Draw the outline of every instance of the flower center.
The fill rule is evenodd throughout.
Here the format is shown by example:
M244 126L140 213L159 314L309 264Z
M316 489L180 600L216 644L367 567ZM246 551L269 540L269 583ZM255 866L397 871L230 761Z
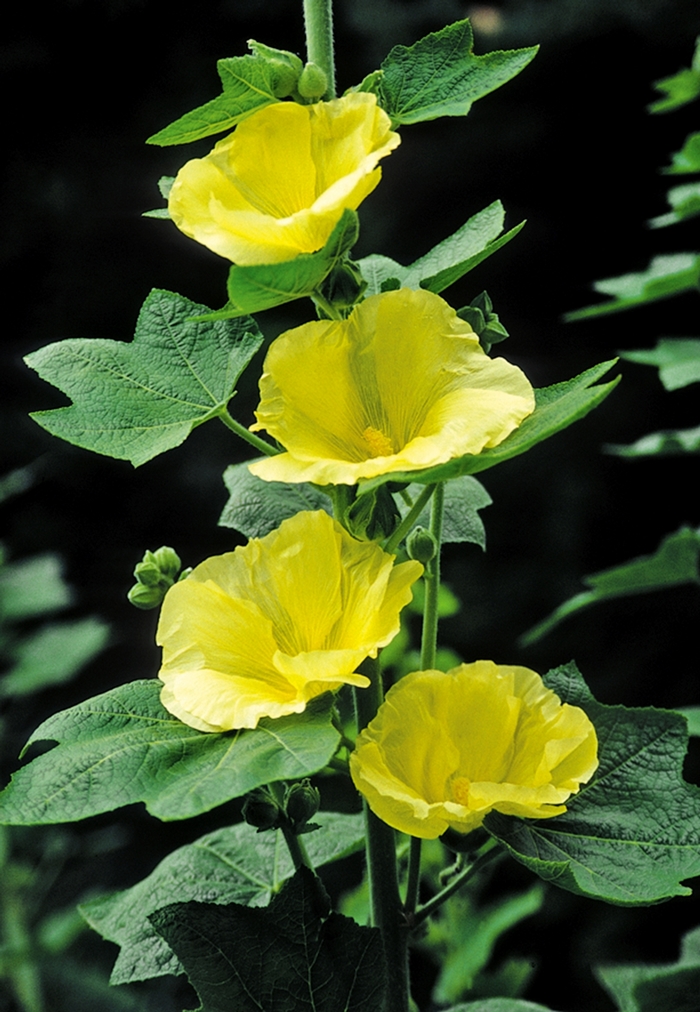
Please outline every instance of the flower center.
M450 788L453 800L459 804L468 807L470 782L468 778L459 776L450 782Z
M382 431L368 425L364 430L362 434L364 440L370 451L371 457L388 456L395 454L392 442Z

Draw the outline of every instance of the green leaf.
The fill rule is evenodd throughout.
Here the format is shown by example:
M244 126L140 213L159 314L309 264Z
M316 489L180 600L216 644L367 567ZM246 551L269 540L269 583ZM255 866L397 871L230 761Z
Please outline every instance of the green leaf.
M700 338L663 338L658 341L655 349L644 349L625 351L619 353L623 359L637 363L658 367L660 380L666 389L670 391L684 387L694 382L700 382Z
M680 708L676 711L680 713L688 720L688 732L690 736L699 737L700 735L700 706L696 707Z
M646 107L650 113L662 113L674 110L700 96L700 37L698 37L691 67L682 69L675 75L654 82L654 88L665 96Z
M682 149L672 155L672 164L667 168L663 170L665 174L682 174L700 172L700 132L696 132L687 137Z
M622 457L632 458L654 456L676 456L691 453L700 453L700 426L694 428L681 430L665 430L649 434L630 444L609 444L605 446L605 452Z
M599 966L595 967L595 975L622 1012L694 1012L698 1010L698 996L700 992L700 928L695 928L683 937L680 959L674 964L630 964Z
M601 385L593 386L617 361L611 360L594 367L568 381L535 391L536 399L536 410L509 436L499 445L475 455L467 455L421 471L396 472L359 482L358 493L362 494L388 481L402 481L426 484L453 479L461 475L478 473L521 454L582 418L607 397L617 384L619 378Z
M32 413L32 417L51 433L79 446L139 465L182 443L195 427L223 412L234 393L238 378L263 342L255 321L247 319L231 322L203 322L191 318L209 310L176 294L156 289L149 294L139 315L132 344L102 339L72 339L49 345L29 355L24 361L47 381L58 387L75 402L69 407Z
M487 998L450 1007L444 1012L555 1012L557 1011L519 998Z
M0 679L0 697L27 695L49 686L66 682L106 646L109 638L109 626L94 616L71 622L45 625L31 635L14 644L12 652L13 667Z
M501 236L505 214L502 202L496 201L470 218L460 229L406 268L386 256L374 254L360 260L357 265L368 284L366 295L372 295L387 290L387 283L397 281L395 286L414 289L425 288L438 294L511 240L524 226L524 221Z
M343 915L328 912L327 901L322 900L312 872L302 867L265 909L258 909L232 904L227 907L200 903L174 904L152 915L152 922L180 958L202 1003L200 1012L297 1012L304 1008L312 1012L375 1012L382 1007L385 975L381 936L377 928L362 927Z
M148 877L129 889L91 900L81 905L80 910L90 925L105 938L121 947L111 977L111 984L118 984L184 972L180 962L162 937L156 932L148 918L152 913L173 902L201 901L222 904L236 903L257 907L266 906L285 880L292 876L295 869L280 831L257 833L252 827L243 823L212 832L168 855ZM363 816L321 812L315 818L321 828L306 837L305 845L313 866L321 866L360 850L364 841Z
M318 487L307 483L295 484L265 481L251 474L248 467L249 462L229 466L224 473L224 481L229 492L229 498L219 519L219 525L235 529L248 538L261 538L278 527L281 522L301 511L315 511L321 509L331 512L331 501Z
M647 708L631 709L600 704L592 697L574 663L550 671L544 681L562 700L585 709L598 734L600 765L592 780L568 801L566 813L546 820L528 820L494 814L488 815L484 826L507 848L511 855L545 880L570 891L620 905L647 905L692 892L680 882L700 873L700 788L681 779L688 736L686 720L676 712Z
M545 892L539 883L525 892L500 898L488 906L474 909L468 901L446 904L439 920L428 924L428 944L436 940L445 951L431 996L434 1003L441 1006L457 999L474 986L475 979L490 961L499 938L512 927L541 909Z
M593 286L595 290L613 297L611 301L566 313L564 319L569 322L620 311L647 303L671 297L697 288L700 277L700 254L694 253L663 254L654 258L646 271L628 274L595 282Z
M233 265L230 269L227 285L229 303L222 310L207 314L206 319L226 319L264 310L313 294L338 262L357 240L359 233L359 220L356 212L346 208L323 249L315 253L301 254L292 260L266 265L243 266Z
M475 543L485 550L486 546L485 528L477 512L492 503L490 495L478 480L468 475L463 475L445 486L442 538L442 543ZM430 523L430 502L415 521L419 525L428 528ZM423 490L420 485L409 485L405 492L414 500ZM411 508L399 497L397 501L402 517L407 515Z
M312 701L303 713L273 720L264 718L255 730L221 733L203 733L190 728L168 713L159 702L161 682L153 679L128 683L51 717L36 730L25 747L40 741L56 741L58 746L19 769L0 796L0 823L22 825L47 824L79 820L141 801L150 813L165 821L194 817L268 782L307 777L325 766L336 750L339 737L331 722L329 694Z
M45 554L16 562L2 565L0 569L0 620L11 622L36 617L68 607L72 602L74 596L62 577L62 564L58 557L52 554Z
M281 93L290 94L292 87L280 87L281 80L289 75L298 77L303 65L299 57L287 51L274 49L251 40L248 44L254 55L222 59L217 62L217 69L223 88L223 94L186 114L149 138L147 143L163 146L186 143L231 129L239 122L258 110L277 101Z
M517 75L535 56L538 47L508 51L497 51L481 56L473 55L473 34L469 21L465 19L428 35L410 47L395 46L381 64L382 76L367 88L376 91L379 102L391 117L394 125L410 124L445 116L467 115L474 101L493 91Z
M655 228L665 227L690 218L700 215L700 182L691 182L670 189L667 194L667 201L672 210L666 214L650 219L648 223L650 227Z
M521 637L520 643L526 647L539 640L566 617L590 605L603 600L649 592L689 583L700 584L700 574L698 570L698 559L700 555L700 532L684 526L674 533L665 537L656 552L648 556L643 556L618 566L584 577L583 581L590 589L575 595L557 608L552 614L532 628Z

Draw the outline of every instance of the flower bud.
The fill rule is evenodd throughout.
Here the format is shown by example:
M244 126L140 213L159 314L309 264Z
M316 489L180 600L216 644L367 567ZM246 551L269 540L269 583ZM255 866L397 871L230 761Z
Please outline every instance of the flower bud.
M468 323L477 335L484 351L488 354L493 344L499 343L509 336L508 332L500 322L498 315L493 310L493 304L487 292L485 290L473 299L469 306L464 307L458 311L457 315Z
M409 535L406 541L406 550L410 558L425 565L435 557L437 550L437 543L435 538L431 532L422 526L417 526Z
M359 300L367 287L367 283L357 266L352 262L347 260L337 264L323 281L320 291L324 298L338 309L351 309Z
M355 499L348 509L345 518L347 528L352 535L361 540L379 540L389 537L395 530L400 520L400 514L394 498L383 485L376 489Z
M307 63L304 68L299 78L297 89L302 98L312 100L320 100L326 92L328 87L328 81L325 73L316 63Z
M270 59L267 64L272 68L272 91L276 98L281 99L286 98L291 95L297 86L298 76L298 72L288 63L279 59Z
M181 560L175 551L167 546L163 546L154 552L147 550L144 554L143 559L135 566L133 574L137 581L127 594L128 600L137 607L143 609L150 609L158 607L162 602L166 593L176 580L181 567Z
M252 791L248 794L242 808L242 814L246 823L255 827L258 832L279 828L281 813L279 807L269 793L262 789Z
M285 811L295 833L300 835L316 827L308 824L310 819L318 812L320 804L320 792L306 779L300 782L292 785L287 790L285 796Z

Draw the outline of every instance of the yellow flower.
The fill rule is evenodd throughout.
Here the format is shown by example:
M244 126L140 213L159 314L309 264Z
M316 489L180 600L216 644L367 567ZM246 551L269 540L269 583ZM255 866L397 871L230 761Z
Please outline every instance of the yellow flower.
M282 335L270 346L260 383L261 399L252 430L267 429L288 451L250 466L250 470L264 480L329 484L354 484L361 478L428 467L499 444L534 410L534 392L523 372L503 359L491 359L484 353L474 332L442 298L425 290L402 289L372 296L357 306L347 320L310 322Z
M305 106L290 101L271 104L242 121L231 135L219 142L205 158L188 161L178 173L169 196L169 213L179 229L218 254L240 265L275 263L323 248L345 209L356 209L380 181L379 160L389 154L400 142L398 134L390 130L390 117L376 104L375 95L354 92L342 98Z
M530 818L548 818L565 812L564 802L591 778L597 767L597 738L593 725L581 708L562 703L535 672L523 667L497 665L488 660L460 666L447 673L432 670L410 673L390 690L372 723L360 734L349 764L353 780L375 814L394 828L415 837L436 838L450 828L465 834L479 826L490 811Z
M422 565L411 561L394 566L394 558L372 543L357 542L323 511L298 513L262 539L252 539L245 547L207 560L166 593L156 639L163 648L163 661L159 676L164 683L160 699L166 709L185 723L204 732L255 727L262 716L275 717L303 711L309 700L344 683L366 687L369 679L355 672L359 663L392 640L399 629L399 611L411 600L411 584L422 574Z

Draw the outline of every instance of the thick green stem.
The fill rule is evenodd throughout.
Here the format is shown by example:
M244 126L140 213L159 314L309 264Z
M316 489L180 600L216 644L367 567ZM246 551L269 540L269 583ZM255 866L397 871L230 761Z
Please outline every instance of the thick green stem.
M252 433L240 423L231 416L224 407L218 416L224 424L241 438L260 451L264 454L270 456L277 455L281 451L264 440Z
M304 0L304 17L307 47L307 61L316 65L325 73L328 84L327 90L323 97L327 100L335 97L335 68L333 42L333 27L332 0Z
M372 924L380 929L384 946L387 981L386 996L382 1012L409 1012L408 963L408 929L400 901L394 830L376 816L363 801L365 819L367 863L370 888L371 914ZM369 658L359 667L360 671L371 679L371 685L367 689L355 688L354 693L358 730L362 730L374 717L384 697L378 661Z
M435 666L437 642L438 610L438 602L440 582L440 558L444 504L444 484L440 483L430 489L434 491L431 507L430 529L436 545L434 558L427 564L424 576L425 592L421 648L421 670L431 670ZM408 873L406 893L405 910L408 917L412 917L417 904L420 884L421 839L412 838L409 853Z

